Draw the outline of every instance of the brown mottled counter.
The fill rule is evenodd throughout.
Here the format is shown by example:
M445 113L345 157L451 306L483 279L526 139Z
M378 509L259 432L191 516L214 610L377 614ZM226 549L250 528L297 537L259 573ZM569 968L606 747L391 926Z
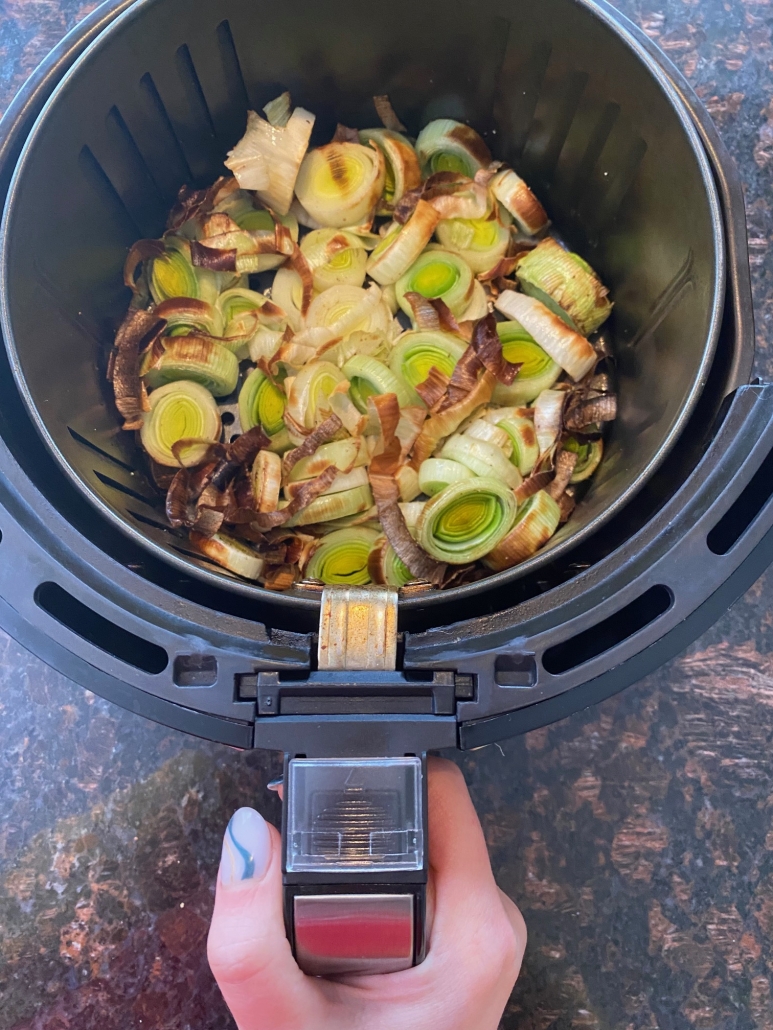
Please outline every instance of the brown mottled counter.
M461 760L484 824L499 882L521 905L531 933L525 968L502 1024L508 1030L773 1030L773 571L686 654L618 697L550 728L464 756ZM144 721L83 691L0 634L0 1030L212 1030L233 1026L205 964L204 943L223 828L234 807L253 803L276 821L279 809L264 785L277 771L269 757L200 742ZM773 45L771 0L622 0L620 6L677 62L704 99L742 171L746 186L758 337L758 374L772 377L771 326L773 315ZM32 68L74 23L96 5L72 0L0 0L0 106L5 107Z

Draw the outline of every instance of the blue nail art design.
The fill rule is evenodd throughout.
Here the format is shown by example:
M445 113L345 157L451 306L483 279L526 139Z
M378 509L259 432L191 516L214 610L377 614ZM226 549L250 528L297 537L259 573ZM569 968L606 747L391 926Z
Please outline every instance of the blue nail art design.
M220 869L220 881L225 886L262 876L265 872L270 858L270 837L267 825L259 813L252 809L242 808L233 815L228 825L224 838Z

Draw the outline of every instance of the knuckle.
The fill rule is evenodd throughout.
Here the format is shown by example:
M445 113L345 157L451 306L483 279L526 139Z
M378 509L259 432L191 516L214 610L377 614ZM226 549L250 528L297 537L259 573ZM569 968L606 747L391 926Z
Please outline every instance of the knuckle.
M260 951L256 947L254 940L238 939L227 941L216 933L210 933L207 945L207 956L211 971L219 984L238 985L261 974L266 963L261 957Z

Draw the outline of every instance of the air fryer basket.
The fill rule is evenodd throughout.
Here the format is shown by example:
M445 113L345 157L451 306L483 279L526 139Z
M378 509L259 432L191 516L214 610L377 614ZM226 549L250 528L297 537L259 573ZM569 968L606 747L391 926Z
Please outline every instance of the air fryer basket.
M3 259L3 326L14 372L35 424L67 475L110 521L179 568L253 596L267 592L236 580L192 555L184 539L165 527L162 506L144 475L131 434L121 433L104 374L107 350L129 299L120 274L127 247L140 236L158 236L179 185L209 183L223 171L222 158L243 132L248 106L257 109L283 89L316 113L315 143L329 140L337 120L363 127L375 121L371 95L387 92L413 133L431 117L452 115L483 130L496 156L514 163L543 199L561 235L598 269L616 301L608 331L616 353L620 406L600 473L570 522L543 552L519 567L444 595L401 601L406 608L442 604L539 572L618 513L661 464L687 423L708 377L722 318L725 280L725 254L720 205L710 166L691 119L662 71L644 63L615 28L574 0L514 0L449 6L433 0L387 8L342 0L271 5L250 0L138 0L83 57L61 84L30 136L12 185L6 213ZM272 603L314 608L313 597L271 595Z

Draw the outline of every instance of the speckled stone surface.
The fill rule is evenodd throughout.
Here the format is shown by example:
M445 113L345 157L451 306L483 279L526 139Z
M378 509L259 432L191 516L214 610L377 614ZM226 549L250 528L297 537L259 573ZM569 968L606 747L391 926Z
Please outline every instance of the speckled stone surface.
M504 1030L691 1030L773 1030L773 573L769 573L688 653L615 699L545 730L465 756L461 760L482 818L499 882L521 904L531 933L524 971L503 1020ZM234 807L251 802L276 821L279 809L264 785L277 771L272 759L199 742L142 720L84 692L0 634L0 1030L214 1030L233 1026L205 964L204 943L223 827ZM773 376L773 213L773 7L768 0L621 0L620 6L679 64L711 111L741 169L746 186L758 336L758 374ZM95 6L71 0L0 0L0 108L5 106L33 67L73 24Z

